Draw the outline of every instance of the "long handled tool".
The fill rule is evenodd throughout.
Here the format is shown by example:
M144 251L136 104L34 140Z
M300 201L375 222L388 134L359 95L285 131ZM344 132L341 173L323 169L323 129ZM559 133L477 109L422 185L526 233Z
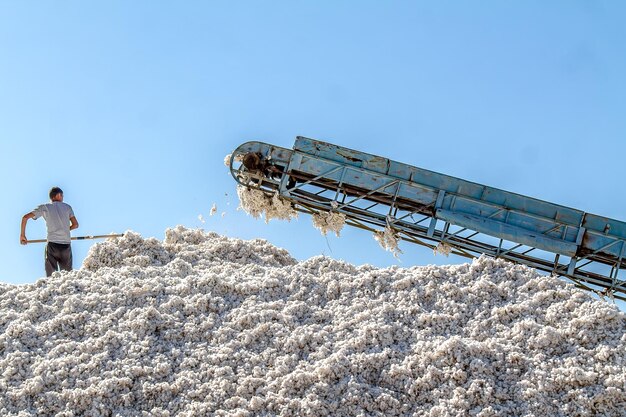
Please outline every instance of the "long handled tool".
M93 239L108 238L121 237L124 235L122 234L110 234L108 235L94 235L86 236L72 237L71 240L80 240ZM34 240L27 240L27 243L45 243L48 241L45 239L38 239Z

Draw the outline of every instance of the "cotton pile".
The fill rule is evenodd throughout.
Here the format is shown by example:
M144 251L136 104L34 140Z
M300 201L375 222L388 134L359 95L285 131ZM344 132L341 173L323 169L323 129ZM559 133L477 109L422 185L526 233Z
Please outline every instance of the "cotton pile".
M59 273L28 286L0 285L0 415L5 416L547 416L624 416L626 412L626 316L610 303L594 299L558 279L541 276L528 268L482 257L464 265L379 268L353 265L321 256L298 263L289 253L262 240L245 241L179 227L167 230L164 242L128 231L124 237L94 245L80 270Z

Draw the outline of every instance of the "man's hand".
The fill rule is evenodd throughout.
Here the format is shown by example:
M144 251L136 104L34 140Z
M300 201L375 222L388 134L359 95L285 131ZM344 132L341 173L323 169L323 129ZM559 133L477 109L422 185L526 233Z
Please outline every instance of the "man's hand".
M22 245L26 245L28 242L26 237L25 234L22 234L20 237L20 242Z

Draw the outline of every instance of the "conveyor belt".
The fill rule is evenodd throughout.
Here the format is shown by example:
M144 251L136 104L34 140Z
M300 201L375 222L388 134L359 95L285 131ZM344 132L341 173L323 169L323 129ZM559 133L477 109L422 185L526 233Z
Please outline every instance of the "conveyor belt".
M539 270L568 278L579 286L626 301L626 283L620 274L626 267L626 223L563 206L479 184L320 141L298 137L292 150L259 142L247 142L238 147L232 154L230 165L232 175L241 185L257 187L267 192L277 192L284 198L293 202L296 209L304 212L335 211L345 214L349 225L373 231L385 226L394 229L403 240L433 248L440 243L448 244L458 256L473 257L483 254L530 266ZM247 156L246 164L240 163Z

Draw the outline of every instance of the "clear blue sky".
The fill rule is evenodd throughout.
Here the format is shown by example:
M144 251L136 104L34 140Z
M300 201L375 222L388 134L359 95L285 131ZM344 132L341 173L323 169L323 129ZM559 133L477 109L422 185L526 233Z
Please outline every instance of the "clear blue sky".
M61 185L81 225L75 236L132 230L163 239L164 229L181 224L243 238L264 237L301 259L324 253L356 264L367 263L383 266L397 263L390 253L382 251L366 231L344 229L342 238L322 237L305 215L291 223L257 221L236 210L235 184L223 164L223 157L244 141L258 140L290 148L296 135L308 136L478 182L626 221L626 194L623 190L626 143L626 3L621 1L430 2L418 1L196 1L174 2L152 1L0 1L0 165L4 202L0 207L0 282L29 283L43 275L43 245L19 245L20 217L46 199L50 186ZM403 244L402 265L460 262L457 258L434 257L430 250ZM93 241L74 242L75 264L78 268ZM45 237L45 223L29 221L27 234L30 239ZM218 215L208 216L212 204L217 203Z

